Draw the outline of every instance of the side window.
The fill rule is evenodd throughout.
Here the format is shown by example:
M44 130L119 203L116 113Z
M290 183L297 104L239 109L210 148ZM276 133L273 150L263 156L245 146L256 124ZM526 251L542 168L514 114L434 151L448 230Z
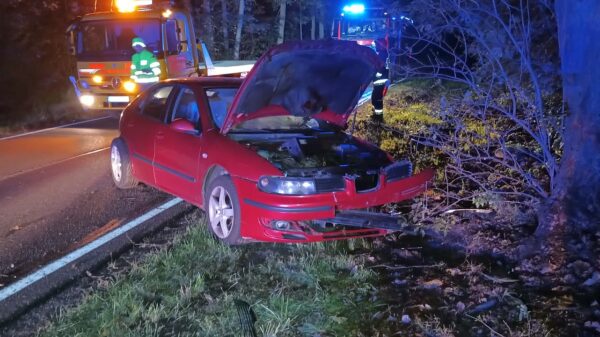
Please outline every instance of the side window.
M212 88L210 89L206 89L205 91L210 110L211 115L214 122L216 126L220 129L222 126L227 113L239 88Z
M142 114L149 117L162 121L164 121L165 116L167 111L168 98L173 89L173 86L164 86L156 89L149 93L144 102L142 106Z
M195 125L198 130L199 128L199 120L200 115L196 97L194 93L191 89L187 88L183 88L180 92L176 101L172 116L171 121L178 119L185 119L189 121Z
M174 20L168 20L165 27L166 33L167 46L168 54L171 55L177 55L178 53L178 35L177 31L178 29L177 22Z

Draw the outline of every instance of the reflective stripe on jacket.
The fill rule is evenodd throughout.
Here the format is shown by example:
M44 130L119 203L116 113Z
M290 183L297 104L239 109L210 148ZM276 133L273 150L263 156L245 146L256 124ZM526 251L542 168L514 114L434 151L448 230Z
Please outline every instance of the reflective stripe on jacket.
M151 52L147 50L142 50L141 52L135 53L132 57L131 74L131 78L137 83L151 83L159 81L159 76L161 73L160 64Z

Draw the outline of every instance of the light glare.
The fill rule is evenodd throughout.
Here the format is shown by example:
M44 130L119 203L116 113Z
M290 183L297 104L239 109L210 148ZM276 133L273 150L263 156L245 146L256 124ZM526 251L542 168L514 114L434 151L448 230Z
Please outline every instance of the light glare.
M93 95L82 95L80 98L80 102L83 106L88 107L92 106L94 103L95 99Z
M347 5L343 7L343 11L346 13L355 14L360 14L364 13L365 9L365 6L362 4L350 4L352 5Z
M136 84L132 81L127 81L123 83L123 86L126 91L132 93L130 92L134 92L136 89Z

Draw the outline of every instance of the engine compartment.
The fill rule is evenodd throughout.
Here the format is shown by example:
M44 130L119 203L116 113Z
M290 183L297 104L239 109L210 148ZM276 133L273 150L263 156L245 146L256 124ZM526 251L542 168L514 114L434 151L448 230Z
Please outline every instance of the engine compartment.
M270 162L279 169L287 176L298 177L311 177L328 176L333 174L346 175L363 175L367 173L377 174L380 169L392 163L385 152L374 146L359 141L352 136L340 131L281 132L270 133L243 133L229 134L229 137L253 151Z

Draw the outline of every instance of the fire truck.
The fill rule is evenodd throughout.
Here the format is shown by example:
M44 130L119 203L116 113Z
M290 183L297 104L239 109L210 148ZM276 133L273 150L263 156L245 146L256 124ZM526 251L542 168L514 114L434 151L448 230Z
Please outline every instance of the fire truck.
M342 40L349 40L356 41L358 44L371 47L378 43L387 50L389 56L388 63L390 70L390 76L393 76L394 70L400 61L397 57L400 53L402 37L403 33L408 26L412 25L412 20L402 13L394 11L378 5L368 6L362 3L352 3L343 6L338 17L334 22L332 26L332 37Z
M82 107L86 110L121 110L141 91L138 85L130 79L131 69L131 58L134 53L131 44L132 38L139 37L144 40L147 50L153 53L160 64L161 70L160 79L200 76L242 76L251 70L254 61L212 61L205 45L196 37L191 16L185 9L177 6L172 1L142 0L112 0L111 11L96 12L80 17L67 28L69 52L76 60L77 75L69 76Z

